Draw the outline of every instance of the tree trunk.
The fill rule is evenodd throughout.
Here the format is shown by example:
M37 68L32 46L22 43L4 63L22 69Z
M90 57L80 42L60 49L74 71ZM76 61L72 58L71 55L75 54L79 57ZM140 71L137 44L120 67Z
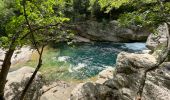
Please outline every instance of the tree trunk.
M4 91L5 85L7 81L6 79L11 65L11 59L16 47L16 44L15 43L18 38L20 33L18 32L14 34L13 35L12 40L10 44L9 48L5 55L5 57L3 61L2 68L0 74L0 100L4 100Z
M9 49L6 54L5 57L4 62L3 62L1 71L0 76L0 100L4 100L4 91L5 85L7 81L7 79L6 81L7 75L11 65L11 59L13 54L15 50L16 49Z
M44 47L45 46L43 46L41 51L39 55L39 59L38 64L33 74L28 82L25 87L21 95L20 100L24 100L24 96L25 98L26 93L31 85L37 73L41 67L42 65L42 55Z

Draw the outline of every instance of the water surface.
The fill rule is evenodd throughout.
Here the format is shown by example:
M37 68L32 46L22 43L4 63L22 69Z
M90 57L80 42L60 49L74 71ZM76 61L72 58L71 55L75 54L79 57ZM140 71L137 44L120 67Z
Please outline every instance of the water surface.
M145 44L146 43L112 43L102 42L98 42L96 43L80 43L68 45L66 43L62 43L54 45L52 48L46 48L43 54L43 64L40 70L41 72L47 80L52 81L58 80L75 81L85 80L97 75L99 72L107 68L108 67L114 67L116 62L117 54L123 51L128 52L139 52L142 50L146 49ZM38 59L38 55L35 52L32 56L31 60L28 62L23 64L19 64L17 67L29 66L36 67Z
M57 50L57 55L53 55L52 59L55 60L56 63L62 63L67 65L68 70L63 73L61 73L63 74L58 76L61 76L63 75L78 79L83 79L91 77L97 75L99 72L108 67L114 67L114 66L116 62L117 54L122 51L131 52L138 52L146 48L144 43L105 43L101 42L103 43L81 43L69 45L62 43L55 46L55 47ZM49 58L48 60L50 60ZM62 67L62 64L61 65Z

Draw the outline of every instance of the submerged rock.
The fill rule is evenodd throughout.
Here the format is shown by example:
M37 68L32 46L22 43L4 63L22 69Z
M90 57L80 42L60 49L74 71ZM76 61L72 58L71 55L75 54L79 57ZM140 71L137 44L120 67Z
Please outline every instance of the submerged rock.
M5 99L8 100L19 100L20 95L26 84L32 75L35 69L30 67L23 67L15 71L8 73L6 86L5 87ZM23 100L37 100L39 97L40 93L39 89L40 90L43 84L42 77L40 73L38 73L35 78L27 93L26 94L25 99Z

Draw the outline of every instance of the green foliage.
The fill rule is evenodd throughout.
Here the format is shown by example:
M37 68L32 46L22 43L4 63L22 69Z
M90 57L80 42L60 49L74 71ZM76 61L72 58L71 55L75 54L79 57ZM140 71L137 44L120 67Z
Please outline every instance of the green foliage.
M91 0L73 0L73 13L74 11L73 17L73 21L80 21L84 20L89 17L90 13L88 9L89 5L89 1Z
M153 24L154 22L154 24L159 23L155 21L158 19L158 16L155 16L154 13L153 13L149 11L146 11L142 13L135 12L123 14L119 17L118 21L119 21L121 26L125 26L126 27L130 25L139 26L137 27L149 26Z
M120 14L120 17L118 19L121 25L126 26L133 25L141 27L144 26L155 26L162 22L166 22L168 17L164 15L168 15L170 12L170 2L163 3L163 5L164 9L161 8L161 4L157 1L159 0L118 0L120 1L114 0L99 0L99 5L100 3L101 8L106 8L106 13L110 12L111 10L115 8L115 9L119 9L123 6L127 6L131 5L133 6L135 10L131 12L127 12Z
M115 8L119 8L121 6L130 2L132 0L100 0L98 1L101 7L102 10L103 8L107 7L106 13L107 11L107 13L112 10L113 6Z
M1 0L0 1L0 10L2 13L4 6L4 2Z
M61 25L64 23L69 21L69 18L66 18L63 13L62 8L64 8L66 4L66 0L35 0L29 1L31 0L26 0L24 4L23 0L15 0L9 1L11 0L4 0L6 1L2 1L1 0L2 4L0 7L2 10L0 13L0 17L1 25L0 30L2 30L1 36L0 39L1 40L0 45L8 48L9 44L12 39L13 36L17 33L19 33L19 37L16 39L17 45L21 46L24 44L32 43L31 42L31 38L28 37L32 35L28 35L26 39L21 39L22 37L28 33L29 33L30 30L27 24L26 18L24 17L28 17L27 18L32 29L33 30L40 27L47 26L34 32L36 42L38 43L50 41L50 39L54 40L54 38L59 39L58 37L62 37L58 35L63 35L59 33L63 33L64 30L61 29ZM49 24L50 25L55 25L53 24L58 24L54 27L47 28ZM24 7L23 5L25 5L25 13L24 11ZM55 10L55 8L56 7L59 9ZM26 11L26 15L25 14Z
M160 5L158 2L158 0L82 0L73 0L75 4L72 5L77 7L74 7L75 11L78 11L78 16L80 15L85 17L86 19L90 19L92 16L93 20L95 18L97 19L101 17L102 19L101 21L106 18L111 20L113 19L117 19L117 17L120 22L126 22L126 24L126 25L130 24L143 26L144 25L148 25L160 23L160 21L164 18L160 16L162 15L157 13L161 12L160 11ZM166 3L164 4L166 9L169 9L169 5L168 7ZM125 23L121 23L124 25ZM106 14L102 13L105 12ZM168 11L167 13L169 13ZM127 17L129 18L126 18ZM143 17L145 18L142 18Z

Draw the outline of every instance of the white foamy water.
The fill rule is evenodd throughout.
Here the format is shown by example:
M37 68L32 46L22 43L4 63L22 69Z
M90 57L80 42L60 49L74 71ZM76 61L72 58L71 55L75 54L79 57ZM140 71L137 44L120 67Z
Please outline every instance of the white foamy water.
M59 58L58 56L58 61L61 62L65 62L71 57L67 56L60 56Z
M86 64L82 63L78 63L78 65L72 69L76 70L76 71L81 69L85 67L86 66L88 66Z
M78 65L73 67L73 65L70 65L69 69L67 70L70 72L78 71L87 66L87 64L83 63L78 63Z
M124 43L124 47L123 45L122 48L127 48L133 50L141 50L146 49L146 44L144 43Z
M112 68L114 66L109 66L103 65L104 70L105 69L108 68Z

